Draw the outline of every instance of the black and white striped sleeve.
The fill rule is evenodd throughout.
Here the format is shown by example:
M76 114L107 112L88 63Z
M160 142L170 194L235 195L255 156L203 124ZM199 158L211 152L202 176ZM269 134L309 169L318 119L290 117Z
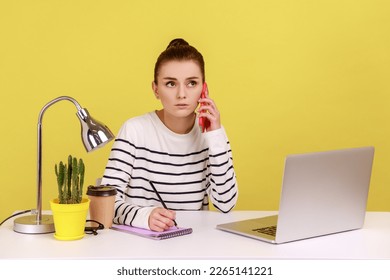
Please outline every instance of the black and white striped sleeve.
M209 156L207 180L207 191L210 199L215 208L224 213L226 213L233 209L237 201L238 195L238 187L235 173L233 165L232 151L231 150L229 141L223 128L217 130L205 133L205 139L209 149Z

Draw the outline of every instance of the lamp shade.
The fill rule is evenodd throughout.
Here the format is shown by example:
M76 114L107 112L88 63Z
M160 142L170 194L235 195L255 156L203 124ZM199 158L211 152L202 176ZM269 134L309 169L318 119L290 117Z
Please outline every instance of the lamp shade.
M114 136L107 126L90 116L90 115L87 109L83 108L76 113L80 121L81 127L81 135L84 146L87 152L92 151L103 146L114 138Z

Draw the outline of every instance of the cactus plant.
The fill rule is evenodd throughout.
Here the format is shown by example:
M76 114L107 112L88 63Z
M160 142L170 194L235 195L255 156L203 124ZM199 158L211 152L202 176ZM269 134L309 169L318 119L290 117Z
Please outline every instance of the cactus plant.
M76 160L78 159L69 155L67 164L65 164L61 161L58 165L55 163L55 173L57 177L58 193L58 200L60 204L77 204L81 202L83 193L84 176L85 172L85 166L82 159Z

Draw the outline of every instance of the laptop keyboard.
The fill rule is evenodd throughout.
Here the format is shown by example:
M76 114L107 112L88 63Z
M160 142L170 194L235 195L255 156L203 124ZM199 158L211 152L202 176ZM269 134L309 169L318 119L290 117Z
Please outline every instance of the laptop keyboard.
M265 234L273 236L276 236L276 231L277 227L275 226L271 226L269 227L264 227L260 228L252 229L252 231L256 231L256 232Z

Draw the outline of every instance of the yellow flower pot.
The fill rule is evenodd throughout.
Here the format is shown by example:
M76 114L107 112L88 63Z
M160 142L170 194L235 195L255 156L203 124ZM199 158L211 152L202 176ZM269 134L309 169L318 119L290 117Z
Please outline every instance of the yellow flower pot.
M55 230L54 237L59 240L75 240L83 238L85 234L85 226L89 207L90 201L88 198L83 198L81 204L59 204L57 199L50 200L50 204L53 215Z

